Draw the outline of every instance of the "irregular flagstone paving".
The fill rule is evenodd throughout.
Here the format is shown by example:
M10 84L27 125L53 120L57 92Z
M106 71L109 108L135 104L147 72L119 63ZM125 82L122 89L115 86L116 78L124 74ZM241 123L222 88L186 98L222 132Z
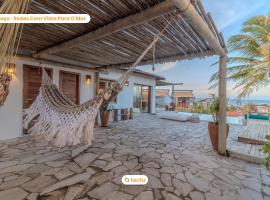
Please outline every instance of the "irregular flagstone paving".
M148 114L140 114L131 120L114 123L108 128L95 128L95 140L91 146L85 146L81 145L59 149L44 142L36 142L29 136L0 142L0 200L9 200L59 199L66 200L78 199L85 200L90 199L113 200L151 200L155 199L166 200L235 200L239 199L246 200L263 200L270 199L270 190L267 186L270 182L270 174L263 165L253 164L237 159L222 157L212 150L209 139L206 122L194 123L187 122L183 123L160 119L156 116ZM128 174L143 174L148 176L149 180L148 184L143 186L126 186L121 183L122 176ZM232 126L231 131L236 127Z

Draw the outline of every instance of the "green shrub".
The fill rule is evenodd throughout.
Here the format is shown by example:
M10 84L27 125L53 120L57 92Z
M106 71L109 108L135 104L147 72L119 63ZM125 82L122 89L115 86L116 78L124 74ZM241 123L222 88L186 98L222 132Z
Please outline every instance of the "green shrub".
M270 168L270 135L268 135L265 137L267 141L267 143L263 145L261 151L263 151L266 155L267 156L266 159L266 166L269 170Z
M213 118L215 124L217 124L219 120L218 118L219 114L219 98L214 95L212 95L211 101L209 107L209 111Z

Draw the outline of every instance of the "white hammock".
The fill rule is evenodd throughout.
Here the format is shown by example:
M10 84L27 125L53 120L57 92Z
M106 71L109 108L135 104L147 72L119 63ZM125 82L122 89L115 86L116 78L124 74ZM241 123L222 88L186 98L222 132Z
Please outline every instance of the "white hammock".
M57 86L52 83L52 81L44 69L43 72L42 84L40 88L38 96L32 105L24 111L24 128L27 129L32 121L35 120L35 124L27 131L38 140L42 139L53 143L54 145L59 147L75 145L81 143L91 144L93 137L93 130L97 114L100 107L104 101L110 100L112 96L117 95L120 91L133 70L146 54L159 39L170 23L168 23L162 31L155 36L152 42L129 69L121 76L117 83L112 84L110 88L93 99L81 105L76 105L57 89Z

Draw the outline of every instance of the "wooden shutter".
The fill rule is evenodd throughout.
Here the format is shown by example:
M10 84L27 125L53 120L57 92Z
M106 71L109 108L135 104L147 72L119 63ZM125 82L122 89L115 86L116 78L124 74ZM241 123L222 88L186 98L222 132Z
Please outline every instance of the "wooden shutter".
M81 103L80 102L80 97L79 99L80 93L80 75L78 74L64 71L60 71L60 91L68 97L74 102L77 104Z
M23 68L23 108L28 108L35 100L39 92L39 89L41 85L42 79L42 72L41 68L36 66L24 65ZM49 76L52 78L53 70L48 68L45 69Z

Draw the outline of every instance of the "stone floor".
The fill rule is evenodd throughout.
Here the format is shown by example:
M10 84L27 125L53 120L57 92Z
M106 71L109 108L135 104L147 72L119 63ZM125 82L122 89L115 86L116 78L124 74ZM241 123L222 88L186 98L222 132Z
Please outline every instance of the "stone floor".
M0 142L0 200L43 199L61 199L68 200L75 199L130 200L150 200L154 199L167 200L189 199L198 200L234 200L238 199L247 200L252 200L270 199L270 189L265 185L270 184L269 172L261 165L249 163L237 159L222 157L218 155L211 149L206 122L196 123L182 123L159 119L155 116L147 114L142 114L131 120L112 124L110 128L101 128L95 129L95 141L92 146L80 146L58 149L45 143L35 142L32 138L27 137ZM122 176L128 174L143 174L148 176L149 180L148 184L144 186L126 186L121 183ZM232 125L231 130L235 129Z

